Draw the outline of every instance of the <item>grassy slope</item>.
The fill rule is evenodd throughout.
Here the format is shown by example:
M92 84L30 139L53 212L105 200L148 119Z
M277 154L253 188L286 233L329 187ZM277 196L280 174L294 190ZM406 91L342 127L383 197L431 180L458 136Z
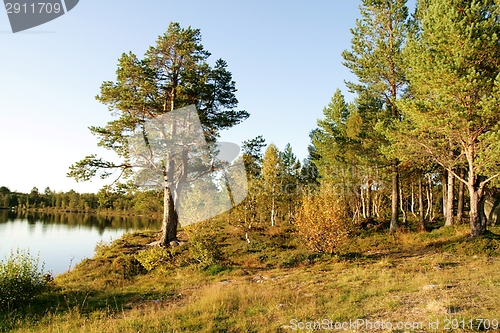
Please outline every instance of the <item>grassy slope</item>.
M247 245L242 230L231 225L219 230L216 237L226 261L202 270L192 258L188 243L173 250L171 259L160 268L147 273L133 258L133 254L157 236L153 232L128 235L108 246L98 247L96 256L79 264L73 271L57 277L50 291L36 300L29 309L2 315L0 329L22 332L290 332L302 322L326 319L340 322L361 319L372 322L422 322L424 331L429 331L428 322L438 320L441 331L447 319L489 318L499 320L500 270L500 228L490 228L494 232L474 240L467 239L467 226L436 229L428 233L367 233L352 239L337 256L319 255L308 252L290 229L283 227L255 230L251 233L252 245ZM374 331L361 327L357 332ZM406 329L410 332L423 330Z

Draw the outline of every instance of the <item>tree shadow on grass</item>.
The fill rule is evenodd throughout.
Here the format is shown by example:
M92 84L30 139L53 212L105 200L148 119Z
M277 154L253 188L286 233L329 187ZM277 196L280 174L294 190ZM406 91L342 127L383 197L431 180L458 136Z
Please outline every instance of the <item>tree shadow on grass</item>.
M70 314L74 314L78 316L87 316L93 313L98 312L105 315L111 315L150 304L157 304L159 305L177 300L179 296L174 290L159 292L143 292L139 291L129 292L124 292L119 290L103 291L77 291L65 292L56 289L51 289L36 297L30 302L24 306L16 309L7 310L0 312L0 332L8 332L20 327L32 327L45 317L51 317Z
M488 230L484 235L472 238L461 230L454 227L439 227L439 223L434 223L432 230L424 233L407 232L399 233L389 233L386 229L384 232L376 231L364 234L360 241L361 245L354 243L354 249L352 243L339 258L350 261L355 260L377 261L384 258L395 259L400 259L421 257L441 253L449 253L458 255L473 256L500 256L500 235ZM401 238L398 235L404 236L406 234L410 236Z
M469 235L464 235L444 240L436 239L425 246L425 249L437 252L447 252L459 255L474 256L472 255L483 256L500 256L500 235L487 230L484 235L473 237Z

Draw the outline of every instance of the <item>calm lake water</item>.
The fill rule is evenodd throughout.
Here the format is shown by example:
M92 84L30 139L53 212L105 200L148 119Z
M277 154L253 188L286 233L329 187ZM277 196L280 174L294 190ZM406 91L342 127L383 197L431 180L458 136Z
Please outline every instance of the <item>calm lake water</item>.
M139 217L115 217L70 213L55 214L41 213L19 213L0 210L0 260L4 260L6 256L10 255L11 250L16 250L17 248L29 250L31 255L35 257L40 256L40 261L45 263L45 271L50 271L55 274L59 274L65 272L85 258L93 257L95 245L102 241L107 242L118 238L124 233L129 231L160 228L160 221Z

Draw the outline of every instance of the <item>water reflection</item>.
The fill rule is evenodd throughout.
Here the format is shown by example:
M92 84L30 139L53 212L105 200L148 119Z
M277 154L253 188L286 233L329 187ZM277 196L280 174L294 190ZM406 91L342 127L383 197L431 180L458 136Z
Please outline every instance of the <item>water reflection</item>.
M57 274L67 271L70 264L74 265L84 258L93 256L95 245L102 240L106 242L119 237L127 231L148 229L159 230L161 220L140 216L130 217L109 216L73 213L62 213L16 212L4 210L0 210L0 260L10 253L11 249L21 248L30 250L31 254L36 256L39 252L41 260L45 263L45 269L50 270Z
M140 216L132 216L128 217L118 216L108 216L96 214L64 213L29 212L19 212L4 210L0 210L0 223L18 220L22 220L27 221L29 225L34 225L37 223L41 223L45 225L50 224L60 224L65 225L69 228L85 226L91 228L98 228L100 235L107 229L133 229L137 230L150 229L158 229L160 226L159 220L148 217Z

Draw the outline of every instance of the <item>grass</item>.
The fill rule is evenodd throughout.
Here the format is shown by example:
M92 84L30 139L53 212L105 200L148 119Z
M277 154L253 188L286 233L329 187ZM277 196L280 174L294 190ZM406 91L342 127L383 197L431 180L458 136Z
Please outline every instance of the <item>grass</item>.
M257 228L250 233L252 243L248 245L241 228L217 225L213 240L220 250L221 258L217 264L205 266L193 258L192 246L186 233L181 232L179 237L187 243L168 251L164 263L151 271L144 270L134 255L158 235L154 232L127 234L112 244L96 246L96 257L81 262L73 271L56 277L48 291L23 310L0 314L0 330L19 332L291 332L297 329L312 331L314 327L333 328L333 324L359 320L359 326L357 332L373 331L372 324L391 323L393 328L378 331L409 332L433 331L434 324L439 323L438 332L463 320L463 325L452 332L470 331L468 319L477 328L479 318L500 320L498 313L498 297L500 289L500 228L494 226L485 237L469 239L467 226L437 227L427 233L403 232L396 233L365 231L350 239L336 255L322 255L308 251L289 226Z

